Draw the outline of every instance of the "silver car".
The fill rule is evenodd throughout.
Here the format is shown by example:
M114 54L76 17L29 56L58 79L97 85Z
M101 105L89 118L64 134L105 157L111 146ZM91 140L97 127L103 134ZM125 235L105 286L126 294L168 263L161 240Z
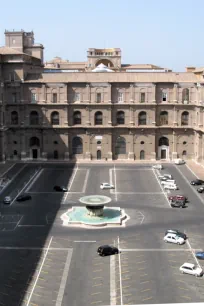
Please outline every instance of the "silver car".
M5 205L6 204L10 204L12 200L13 199L9 196L6 196L3 201Z

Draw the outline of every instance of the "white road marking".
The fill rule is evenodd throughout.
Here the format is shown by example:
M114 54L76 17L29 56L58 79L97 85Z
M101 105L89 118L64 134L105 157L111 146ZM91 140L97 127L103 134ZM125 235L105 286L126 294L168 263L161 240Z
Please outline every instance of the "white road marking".
M124 168L126 167L122 168L117 168L117 170L120 170L125 171L123 170L132 171L149 171L153 169L151 168L133 168L135 167L129 168Z
M121 265L121 256L119 251L119 271L120 285L120 297L121 305L123 305L123 295L122 288L123 290L122 285L122 280ZM119 237L118 235L118 250L120 250L120 246Z
M14 203L17 198L26 188L35 177L36 176L38 175L39 171L39 169L29 180L25 185L16 196L10 204L10 206Z
M68 248L48 247L50 248L46 247L9 247L11 246L7 247L1 247L0 245L0 249L3 250L40 250L44 251L42 250L58 251L67 251L71 248L66 247Z
M193 175L198 179L199 179L199 178L191 168L186 164L186 166Z
M29 187L28 185L28 188L24 191L27 192L28 192L37 180L40 176L44 170L45 169L41 169L36 176L32 182L31 183Z
M96 241L73 241L78 243L78 242L82 243L80 242L85 242L96 243Z
M161 183L158 178L156 174L154 169L152 169L152 170L159 185L162 191L162 192L164 195L166 199L169 206L171 207L170 203L168 199L167 195L164 191L162 187Z
M1 189L0 194L6 189L6 186L7 188L10 184L10 183L14 181L14 180L22 170L26 167L28 166L26 165L24 165L12 178L9 182L8 180L8 183Z
M86 174L84 182L84 187L83 185L82 193L85 193L87 185L90 172L90 169L87 169L89 170L85 170L87 171Z
M168 252L172 251L181 252L191 252L191 250L187 249L183 249L179 248L177 249L120 249L121 252L161 252L159 251L164 252Z
M201 195L197 192L197 190L193 188L193 187L184 175L179 168L180 167L176 167L176 165L174 165L175 167L181 175L185 181L186 181L189 186L201 201L204 205L204 200Z
M74 249L70 249L68 252L68 253L64 269L60 285L60 287L57 298L55 306L56 304L56 306L60 306L62 305L63 295L64 297L64 292L65 288L68 275L71 261L73 250Z
M164 192L114 192L112 193L121 194L128 194L133 195L131 194L135 195L133 194L139 194L144 195L142 194L146 195L144 194L150 194L150 195L154 194L152 195L157 194L164 194Z
M16 163L12 165L5 171L5 172L0 175L2 177L4 177L6 173L7 174L16 164Z
M41 272L43 265L45 261L50 247L53 237L54 236L52 236L49 242L48 247L47 249L43 260L38 273L36 279L34 283L34 285L32 289L26 305L27 306L29 306L29 304L33 294L35 288Z
M116 192L114 192L115 196L115 200L117 201L117 185L116 172L115 163L114 166L114 173L115 183L115 187L114 191Z
M111 185L115 185L113 183L112 170L114 170L110 168L109 171L109 180ZM113 190L111 189L110 188L110 193L113 194Z
M189 248L189 249L191 252L196 262L199 267L200 269L201 267L198 260L195 255L193 250L188 239L187 238L186 242Z
M19 227L45 227L45 225L16 225Z
M115 271L116 263L115 256L110 256L110 305L114 305L118 304L116 302L116 269ZM115 240L114 242L114 247L115 245Z
M70 183L68 187L68 191L65 196L62 201L64 203L66 201L67 197L70 192L69 191L70 190L72 185L78 169L78 163L77 166L75 169L75 171L73 175Z

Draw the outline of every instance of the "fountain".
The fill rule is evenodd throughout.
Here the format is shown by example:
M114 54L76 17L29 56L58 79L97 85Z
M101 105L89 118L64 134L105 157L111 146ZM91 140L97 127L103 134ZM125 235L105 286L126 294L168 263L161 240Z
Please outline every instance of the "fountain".
M90 228L99 227L106 227L125 226L125 223L129 218L125 211L119 207L108 207L104 205L111 202L111 198L101 195L88 195L90 196L85 196L79 199L80 203L85 204L85 206L77 206L73 207L63 214L61 217L64 226L71 226L92 227Z

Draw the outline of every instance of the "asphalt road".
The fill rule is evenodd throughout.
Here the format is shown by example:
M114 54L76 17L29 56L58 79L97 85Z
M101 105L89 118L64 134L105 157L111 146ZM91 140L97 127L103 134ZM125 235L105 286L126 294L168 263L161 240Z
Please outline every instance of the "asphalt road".
M176 166L172 164L165 164L165 169L159 172L172 174L179 187L179 191L171 193L186 194L189 199L188 207L184 209L171 208L162 189L157 180L157 172L152 170L150 165L120 165L108 164L94 165L24 164L17 164L6 174L14 179L0 194L1 207L0 228L0 305L32 305L47 306L110 305L160 303L204 302L204 278L197 278L179 273L179 267L185 262L197 263L193 255L195 249L201 250L203 245L203 229L204 195L197 194L196 187L190 186L189 181L195 177L186 166ZM63 227L60 217L68 208L80 205L79 198L91 194L101 194L110 196L112 200L110 205L123 207L130 218L125 227L94 229ZM164 232L169 228L176 228L186 232L189 237L187 243L181 246L163 243ZM96 253L98 246L105 244L116 244L121 250L121 255L101 258ZM2 205L2 200L8 194L15 200L16 196L25 192L31 194L32 200L20 203L13 201L11 206ZM53 186L60 184L68 187L69 192L64 194L53 192ZM100 182L112 182L115 186L115 190L100 190ZM204 264L199 260L200 265L204 268Z

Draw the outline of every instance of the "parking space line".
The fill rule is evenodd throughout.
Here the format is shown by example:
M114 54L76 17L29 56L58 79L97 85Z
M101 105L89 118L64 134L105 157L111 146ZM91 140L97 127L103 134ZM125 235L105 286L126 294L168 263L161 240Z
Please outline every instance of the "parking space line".
M44 258L41 265L37 276L32 289L30 295L28 299L28 301L26 305L27 306L29 306L29 304L33 294L35 288L41 272L42 268L47 256L49 249L50 246L53 238L53 235L50 239L47 250L45 254Z
M39 170L37 174L31 183L26 189L25 192L28 192L37 180L40 176L44 170L45 169L41 169L40 172Z
M200 269L201 267L198 260L195 255L193 250L188 239L186 240L188 241L186 241L189 248L196 262L199 267Z
M143 301L144 301L152 299L154 297L149 297L142 300Z
M152 290L148 288L148 289L141 290L141 292L144 292Z
M101 294L101 292L97 292L95 293L90 294L93 295Z
M64 204L67 198L69 193L70 193L69 189L70 190L74 180L77 172L78 170L78 163L77 166L75 169L75 171L73 175L72 176L70 184L68 186L68 191L63 200L63 202Z
M111 256L110 259L110 305L116 305L116 263L115 256ZM115 240L114 242L114 247L115 245Z
M90 172L90 169L88 169L86 173L85 180L84 181L84 185L82 191L82 193L85 193L87 185Z
M115 183L115 187L114 192L115 190L114 195L115 193L115 199L117 202L117 183L116 172L115 163L114 166L114 173Z
M181 296L181 297L191 300L191 298L187 296Z
M167 195L164 191L160 181L159 180L156 174L154 169L152 169L152 170L157 181L159 185L161 190L162 190L162 192L166 199L169 206L171 207L171 206L168 199Z
M121 255L120 251L118 256L119 260L119 273L120 289L120 300L122 306L123 304L123 293L122 282L121 267ZM118 250L120 250L120 244L119 235L118 238Z

